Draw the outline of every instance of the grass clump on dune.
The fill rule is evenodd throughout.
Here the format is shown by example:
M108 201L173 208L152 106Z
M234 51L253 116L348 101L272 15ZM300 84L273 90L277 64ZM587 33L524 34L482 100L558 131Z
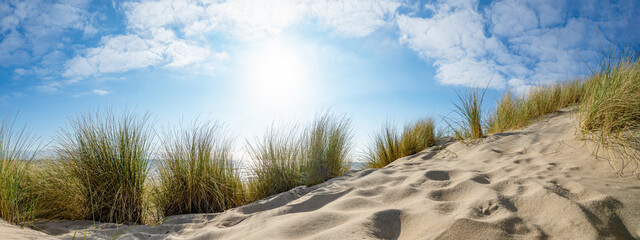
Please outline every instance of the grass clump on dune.
M249 168L251 175L247 183L249 201L254 201L279 193L287 191L297 186L305 184L302 156L302 141L299 137L295 127L291 128L289 132L279 132L272 126L261 139L257 139L255 144L248 143L248 150L250 155L254 162Z
M457 126L451 126L456 138L463 141L469 139L476 139L484 137L482 122L482 105L487 88L483 89L473 88L465 92L456 92L460 103L454 103L455 108L454 112L462 118L462 121L456 123Z
M94 115L86 114L70 122L70 129L63 130L58 140L56 149L59 160L43 168L53 172L43 173L48 179L43 179L43 185L56 188L41 190L43 197L38 205L40 209L45 209L41 216L46 218L85 219L103 222L124 223L130 224L143 222L146 209L145 186L148 170L150 142L151 138L147 123L148 116L138 117L129 113L125 113L118 117L110 112L98 112Z
M156 206L163 217L180 214L220 212L244 204L244 188L238 170L232 161L231 150L231 140L221 133L221 126L216 122L212 123L208 122L202 124L195 123L191 128L180 131L168 132L163 142L163 150L158 168L158 174L157 189L155 198Z
M424 118L409 124L405 125L404 129L400 138L400 146L402 155L407 156L415 154L431 146L435 145L436 141L435 136L435 125L433 119L429 118Z
M23 129L17 132L13 132L13 121L8 117L4 117L0 123L0 217L10 223L24 223L33 219L34 215L34 209L36 201L35 197L31 193L31 188L29 172L30 162L34 158L34 153L29 153L30 147L34 147L35 139Z
M326 112L317 117L304 131L299 131L297 127L289 127L287 131L278 131L272 126L261 139L257 139L254 144L248 143L248 150L254 162L249 169L251 173L247 185L249 200L254 201L275 194L287 191L301 185L315 185L331 178L340 176L350 169L350 162L348 158L352 148L351 140L352 136L350 121L347 117L339 116Z
M365 156L365 167L374 168L381 168L402 157L408 156L419 152L428 147L435 145L435 126L432 118L425 118L406 125L405 126L401 135L398 134L397 130L387 122L381 131L374 135L372 144L368 149Z
M390 123L386 123L382 129L377 133L373 137L373 141L371 145L367 150L365 157L365 167L372 168L381 168L389 164L397 159L402 157L402 152L400 146L400 139L398 135L397 131Z
M332 178L340 176L350 170L351 165L348 156L352 148L352 133L350 127L350 120L344 116L340 117L327 112L317 117L307 129L305 139L303 144L303 148L307 173L306 174L306 184L310 186L320 183Z
M640 127L640 58L635 55L629 55L614 59L610 54L607 58L602 60L601 68L585 81L585 92L579 107L581 116L580 127L584 133L591 135L605 148L610 149L612 153L622 157L621 165L613 167L622 175L625 168L630 164L635 163L635 170L636 174L640 163Z
M54 159L46 159L34 163L33 168L33 176L34 191L38 198L36 210L36 217L47 219L55 219L76 220L91 219L90 214L89 202L86 196L86 191L82 182L72 171L73 170L61 161Z
M560 109L579 102L583 92L583 81L578 80L560 82L550 85L535 87L531 88L525 95L515 96L508 90L497 103L495 112L490 115L486 122L485 127L488 133L497 133L520 128L527 126L533 120L543 115L554 112Z

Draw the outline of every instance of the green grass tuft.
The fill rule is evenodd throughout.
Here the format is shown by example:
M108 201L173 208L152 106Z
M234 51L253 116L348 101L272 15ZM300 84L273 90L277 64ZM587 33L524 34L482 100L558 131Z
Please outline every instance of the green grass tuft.
M350 126L350 120L344 116L340 117L336 115L326 112L315 119L307 129L303 148L307 173L306 174L306 184L310 186L320 183L332 178L340 176L350 170L351 165L348 156L352 148L352 134Z
M407 156L415 154L431 146L435 145L436 141L435 136L435 125L433 119L429 118L424 118L409 124L405 125L403 132L400 138L400 146L402 155Z
M155 198L156 206L162 216L168 216L182 214L220 212L244 204L245 200L244 189L238 170L232 160L231 149L232 141L228 138L221 134L221 126L217 123L206 122L202 124L195 123L191 128L180 131L167 132L166 137L163 142L163 150L158 171L157 189Z
M582 132L592 137L602 146L621 159L620 165L611 165L622 175L625 168L631 164L635 165L634 173L638 174L638 168L640 164L640 60L637 55L627 55L614 58L611 53L603 58L601 68L585 81L585 92L581 99L580 110L581 117L580 126Z
M303 169L302 142L296 127L290 127L288 132L279 132L272 126L264 135L262 139L256 138L255 144L247 143L249 153L254 162L249 168L251 175L247 183L248 195L249 201L254 201L279 193L287 191L297 186L305 184L305 178Z
M326 112L316 117L310 125L301 132L296 126L285 128L289 131L278 131L272 126L262 139L256 139L255 144L248 143L248 150L254 162L250 169L251 175L247 184L248 194L250 201L258 200L271 195L287 191L301 185L315 185L331 178L340 176L350 169L350 163L348 157L352 148L351 140L352 136L349 118Z
M490 115L485 124L485 127L488 133L497 133L520 128L527 126L530 122L546 114L552 113L562 108L578 103L583 93L583 81L576 79L577 80L566 81L544 86L534 87L529 90L526 94L519 96L514 96L508 90L496 104L496 111Z
M473 88L465 92L456 91L460 103L454 103L455 108L454 112L462 118L462 121L457 123L452 129L457 139L462 140L483 138L484 137L482 121L482 105L487 88L481 89L477 88Z
M402 157L402 151L400 147L400 138L397 131L391 124L387 122L381 130L373 136L373 141L371 145L368 149L364 160L365 164L365 167L372 168L381 168Z
M57 142L57 153L59 160L47 163L42 166L43 172L39 173L42 178L39 194L43 197L39 202L40 216L46 218L83 219L107 222L132 224L144 222L144 213L147 209L146 202L145 186L148 170L150 142L151 137L147 123L148 116L138 117L129 113L125 113L119 118L108 111L98 112L94 115L87 114L70 121L70 129L63 130Z
M13 224L19 223L24 224L34 219L34 208L36 201L35 197L31 193L30 162L36 153L29 153L30 148L34 147L36 139L24 129L14 133L13 127L15 118L5 117L0 121L0 217Z
M425 118L406 125L405 126L401 135L399 135L396 129L387 122L381 131L374 135L372 144L368 149L365 156L364 163L365 167L372 168L381 168L402 157L412 155L421 151L428 147L435 145L435 126L432 118Z

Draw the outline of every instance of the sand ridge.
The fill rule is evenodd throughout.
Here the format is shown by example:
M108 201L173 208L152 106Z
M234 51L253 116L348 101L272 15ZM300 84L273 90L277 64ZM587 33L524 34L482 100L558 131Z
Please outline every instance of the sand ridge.
M355 171L313 187L299 187L257 202L221 213L181 215L166 218L162 224L155 226L126 226L111 224L95 224L89 221L40 222L35 226L52 235L47 236L38 231L10 229L11 233L22 233L17 238L45 239L51 236L69 240L78 229L77 236L102 239L121 234L123 239L450 239L640 239L640 184L635 177L619 178L605 161L595 159L592 154L593 145L575 138L577 121L567 109L523 129L493 135L471 144L450 141L441 143L444 147L432 147L418 154L399 159L383 169Z

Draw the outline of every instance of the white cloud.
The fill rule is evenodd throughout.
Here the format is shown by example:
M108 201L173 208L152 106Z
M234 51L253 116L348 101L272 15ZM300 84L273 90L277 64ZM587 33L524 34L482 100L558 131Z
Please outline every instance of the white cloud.
M371 0L353 1L327 0L325 1L313 1L310 5L312 14L327 26L331 28L336 32L342 35L359 37L367 35L379 28L389 24L395 15L396 10L403 5L403 2L390 0Z
M0 2L0 67L15 67L22 68L36 74L39 79L48 79L54 71L59 78L61 59L54 64L51 57L68 47L65 42L64 34L92 27L88 22L89 13L87 11L89 4L88 0L47 1L37 0L25 1L10 0ZM14 70L14 78L22 76Z
M429 7L436 10L431 18L414 17L403 15L398 16L397 21L400 31L400 41L418 53L424 58L432 60L434 65L438 67L435 79L444 84L472 86L483 86L489 84L494 87L500 87L504 85L504 78L500 66L488 57L507 58L503 61L511 61L510 57L505 55L503 45L495 38L486 36L483 31L484 25L483 16L478 13L474 6L478 2L443 2L442 4Z
M387 24L393 17L396 10L405 2L394 0L374 0L350 1L328 0L286 0L274 1L252 0L220 1L196 1L188 2L176 0L161 0L126 3L127 15L129 27L140 30L144 29L164 27L176 27L188 35L195 35L212 31L230 34L237 38L247 40L259 38L272 34L277 34L286 28L308 19L316 19L333 31L345 36L364 36Z
M599 53L593 49L598 49L601 44L608 45L609 40L620 30L629 31L633 23L622 21L626 19L635 19L633 13L636 8L628 1L624 1L618 5L596 2L589 3L602 11L596 11L592 8L578 8L578 17L567 17L567 2L558 1L498 0L483 9L477 0L439 1L426 5L425 9L432 11L433 15L429 17L422 17L402 15L396 17L400 33L400 41L437 67L436 78L441 84L475 86L485 84L491 78L491 86L497 88L509 87L521 91L531 86L578 76L588 73L580 56L595 66ZM601 33L596 30L596 26L603 26ZM613 14L600 14L606 11ZM631 36L625 39L635 38Z
M24 64L28 62L31 58L31 56L26 50L26 41L21 33L15 32L10 32L3 37L5 38L0 41L0 66L7 67Z
M172 31L161 29L157 29L148 37L144 37L134 34L111 36L104 37L99 47L87 49L85 54L75 57L68 62L66 70L63 75L67 77L85 77L98 74L124 72L135 69L145 68L151 66L163 64L167 66L176 67L185 66L192 63L198 62L208 56L210 51L206 48L196 46L189 43L176 37Z
M81 78L97 74L121 72L153 66L183 67L209 59L217 61L229 58L226 52L214 53L207 47L209 43L200 39L201 35L212 32L222 33L243 40L255 40L271 35L276 35L285 29L308 19L316 19L333 31L346 36L364 36L387 24L402 3L394 0L342 1L328 0L320 1L298 0L265 1L259 0L215 1L195 1L162 0L156 1L129 2L124 4L128 33L120 35L103 37L98 47L88 48L67 62L63 76L73 78ZM83 31L91 33L91 25ZM176 36L176 32L183 33L181 37Z
M60 82L44 82L44 83L40 85L35 87L35 89L42 92L51 94L57 92L62 85Z
M493 4L492 8L489 9L490 13L488 14L491 20L492 33L502 36L516 36L522 34L523 32L538 28L538 19L533 9L519 2L511 1L501 1Z
M94 88L93 93L98 95L103 96L110 94L112 92L100 89L95 89Z

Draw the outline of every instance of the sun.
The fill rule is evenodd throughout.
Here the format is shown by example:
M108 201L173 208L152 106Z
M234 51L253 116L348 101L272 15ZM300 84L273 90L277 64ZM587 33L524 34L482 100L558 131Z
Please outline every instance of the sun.
M302 49L295 43L281 39L273 39L259 44L255 47L249 57L245 77L254 99L258 104L267 105L290 106L304 102L308 96L309 86L308 84L311 78L310 67L307 60L301 53Z

